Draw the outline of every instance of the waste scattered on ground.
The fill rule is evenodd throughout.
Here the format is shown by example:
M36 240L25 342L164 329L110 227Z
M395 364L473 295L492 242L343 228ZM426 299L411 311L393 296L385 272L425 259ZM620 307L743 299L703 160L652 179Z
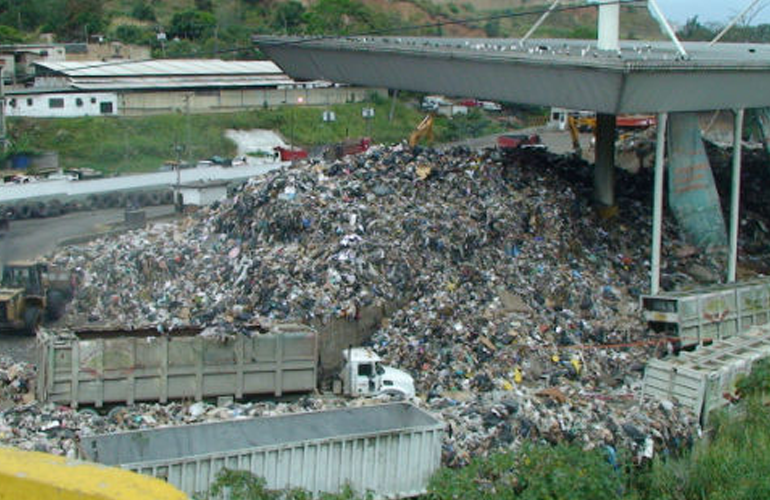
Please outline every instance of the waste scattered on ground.
M604 446L631 449L638 458L684 445L696 428L690 413L673 403L638 399L644 360L672 348L667 340L646 330L637 299L648 288L650 227L650 174L644 171L635 177L619 172L619 215L605 220L590 204L590 169L584 162L531 149L502 163L491 153L458 148L440 153L430 149L378 148L328 164L312 163L275 171L251 180L232 199L202 210L181 223L161 224L57 252L52 261L77 271L81 285L62 324L158 325L159 330L198 324L219 332L235 332L251 322L345 318L356 322L360 308L373 304L404 303L374 333L370 344L389 362L414 374L422 406L441 414L448 424L444 461L461 466L472 456L495 448L517 446L522 440L575 441L587 447ZM252 415L261 411L300 411L344 403L309 397L292 404L236 404L221 408L200 404L141 405L106 416L37 404L18 406L0 415L0 442L68 454L75 448L77 433L110 432L121 429ZM724 256L707 255L680 240L671 220L665 226L662 274L663 288L719 278ZM751 255L742 255L744 265L751 263Z
M22 362L17 362L7 357L0 357L0 411L14 404L24 404L34 401L34 386L35 372L34 368L31 364Z

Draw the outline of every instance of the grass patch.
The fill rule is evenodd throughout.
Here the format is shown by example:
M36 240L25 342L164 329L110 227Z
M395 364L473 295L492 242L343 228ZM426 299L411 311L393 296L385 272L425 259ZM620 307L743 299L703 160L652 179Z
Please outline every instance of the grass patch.
M374 142L390 144L404 140L422 118L422 113L401 103L397 104L393 122L387 121L391 101L379 100L378 102L337 105L328 107L337 114L337 122L322 123L323 106L282 107L224 114L171 114L147 117L97 117L54 119L9 119L9 134L12 141L30 144L38 151L57 151L63 168L88 167L110 174L153 171L158 169L164 161L176 159L178 146L181 158L192 162L216 155L230 157L236 154L236 146L223 135L227 129L269 129L278 131L288 140L292 135L296 144L307 147L333 143L348 137L361 137L371 132ZM362 107L375 107L375 116L369 124L360 116ZM447 128L448 120L441 118L436 123L437 139L441 139Z

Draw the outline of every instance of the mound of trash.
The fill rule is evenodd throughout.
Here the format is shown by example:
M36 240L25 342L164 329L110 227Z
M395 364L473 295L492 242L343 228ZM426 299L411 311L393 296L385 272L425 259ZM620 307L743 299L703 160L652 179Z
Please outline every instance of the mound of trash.
M381 147L331 163L311 163L274 171L251 180L232 197L177 223L166 223L58 251L52 260L78 272L80 285L62 323L74 324L156 325L168 329L184 325L226 325L233 330L256 321L357 319L360 309L375 304L402 304L373 335L370 343L388 361L414 374L423 405L441 414L449 425L444 457L447 464L458 465L491 448L516 446L523 440L576 441L585 446L621 446L644 456L685 443L695 424L688 413L672 403L640 399L639 390L645 359L670 350L669 340L649 332L641 319L638 296L648 289L651 215L645 176L623 178L618 216L605 220L589 201L590 169L582 162L532 149L504 162L492 153L458 148L448 151ZM722 257L703 254L677 238L676 226L665 224L662 278L665 287L719 278Z

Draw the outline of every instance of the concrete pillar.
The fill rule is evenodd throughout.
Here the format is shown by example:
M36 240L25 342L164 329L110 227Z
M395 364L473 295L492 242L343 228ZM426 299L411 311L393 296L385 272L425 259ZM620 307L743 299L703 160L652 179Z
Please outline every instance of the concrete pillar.
M729 237L730 249L729 253L727 282L731 283L736 281L737 271L737 262L739 219L741 175L741 162L742 140L744 109L735 110L734 134L733 145L732 170L731 203Z
M597 47L601 50L608 50L615 51L619 50L619 35L620 13L620 6L618 0L609 0L611 3L606 0L600 1L598 16L598 42Z
M660 290L660 271L662 231L663 193L665 150L666 132L668 117L668 113L660 113L657 118L657 129L655 163L654 178L653 209L653 219L651 253L651 289L650 293L653 295L658 294Z
M595 156L594 187L594 201L605 207L613 207L615 204L615 170L614 165L615 147L616 119L615 115L601 114L597 114Z

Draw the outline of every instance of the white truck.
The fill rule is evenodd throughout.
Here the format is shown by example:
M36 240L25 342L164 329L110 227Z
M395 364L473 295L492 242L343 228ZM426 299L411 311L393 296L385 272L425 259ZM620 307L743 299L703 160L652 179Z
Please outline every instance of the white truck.
M312 392L320 386L318 364L319 359L318 336L315 330L305 325L286 323L221 336L209 335L199 327L189 327L162 333L150 327L127 330L96 328L73 330L40 330L37 341L38 372L36 386L38 400L78 407L78 405L133 404L140 401L167 401L175 399L201 399L228 396L238 399L250 396L269 395L279 397L285 394ZM345 368L331 383L336 393L355 397L385 394L411 397L415 395L413 378L403 371L382 365L380 358L368 348L350 348L344 350Z
M415 391L413 378L407 373L398 369L383 365L379 356L370 349L364 348L351 348L343 352L345 363L340 375L342 386L341 391L336 391L352 396L369 396L383 394L398 396L409 398L414 397Z

